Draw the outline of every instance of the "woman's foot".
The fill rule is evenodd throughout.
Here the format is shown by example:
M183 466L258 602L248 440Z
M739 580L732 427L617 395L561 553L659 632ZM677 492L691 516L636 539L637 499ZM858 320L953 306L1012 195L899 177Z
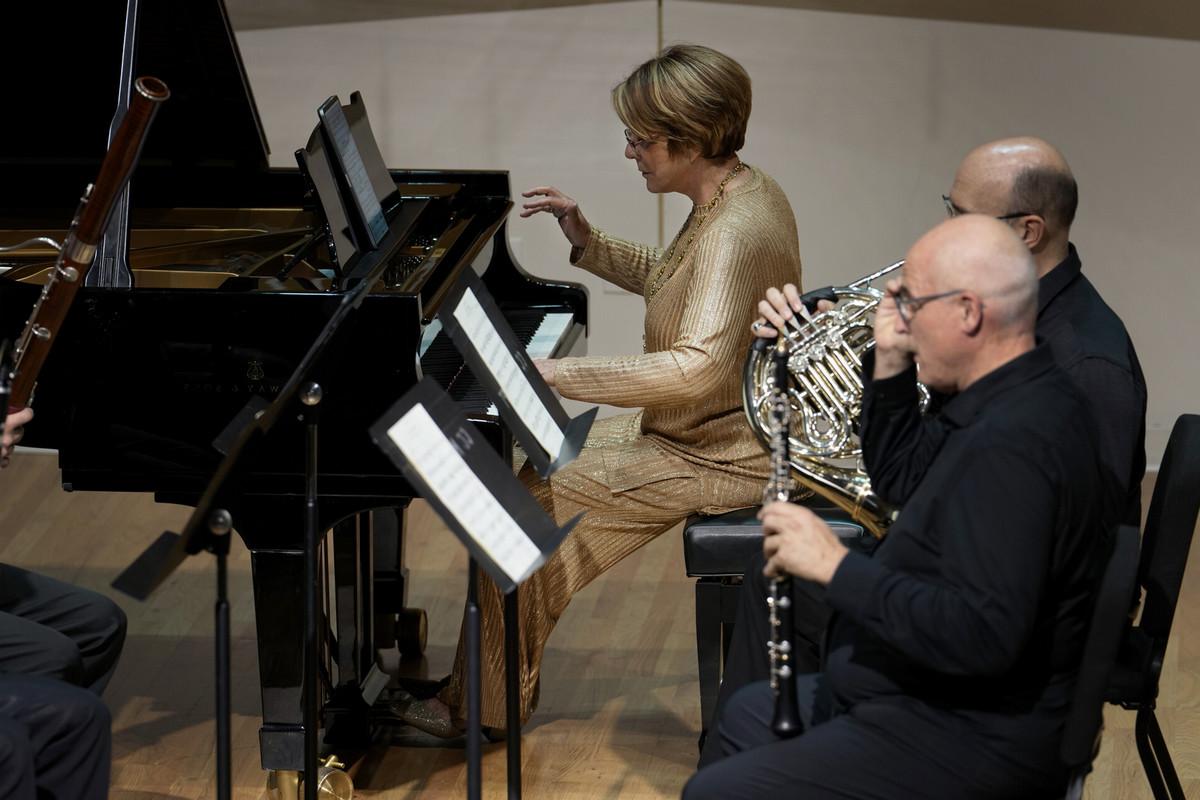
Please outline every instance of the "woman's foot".
M449 707L435 696L420 700L404 690L396 691L389 708L396 718L408 725L438 738L451 739L461 737L464 732L453 720Z

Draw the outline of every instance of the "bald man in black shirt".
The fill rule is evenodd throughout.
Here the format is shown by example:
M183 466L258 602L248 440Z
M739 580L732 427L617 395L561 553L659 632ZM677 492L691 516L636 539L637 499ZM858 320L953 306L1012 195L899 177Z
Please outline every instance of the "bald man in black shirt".
M1146 463L1144 446L1147 391L1137 354L1123 324L1082 272L1080 256L1069 238L1078 202L1077 183L1062 153L1037 137L1019 137L990 142L972 150L961 162L944 203L950 217L971 211L996 217L1015 231L1032 254L1038 278L1036 338L1047 343L1056 361L1082 390L1098 424L1101 463L1116 477L1125 522L1140 524L1141 482ZM883 437L872 423L875 409L868 395L862 411L864 460L875 492L897 507L903 505L922 477L942 441L941 421L931 416L919 418L914 405L909 427L894 429L892 438ZM717 706L719 711L732 693L745 684L766 678L766 593L761 555L752 560L745 574L740 605ZM801 672L819 669L819 643L830 613L821 588L798 580L795 584L796 655ZM755 329L759 336L776 337L775 328L800 309L798 290L792 285L770 291L760 306L764 324ZM899 447L907 457L885 462L877 454ZM700 765L711 762L719 752L707 741Z
M916 363L924 383L950 397L938 414L944 440L874 558L848 551L821 520L802 506L773 502L762 513L768 574L788 573L826 587L826 600L835 611L824 670L797 681L805 730L795 739L777 740L769 728L774 702L767 683L750 684L729 699L717 731L724 758L701 770L684 790L686 800L701 798L853 797L999 798L1036 796L1061 787L1066 775L1058 761L1058 746L1089 616L1091 594L1106 552L1106 534L1119 518L1113 476L1100 466L1095 427L1087 401L1044 344L1035 348L1036 270L1028 250L1003 223L977 214L946 222L922 238L910 251L903 281L894 283L876 318L877 360L865 390L880 410L879 425L905 425L916 398Z

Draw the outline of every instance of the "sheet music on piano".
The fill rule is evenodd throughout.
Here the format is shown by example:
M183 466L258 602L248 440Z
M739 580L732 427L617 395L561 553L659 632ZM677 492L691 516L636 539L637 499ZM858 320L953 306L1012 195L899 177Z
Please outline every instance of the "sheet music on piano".
M340 102L335 95L325 101L317 111L321 122L320 128L328 146L327 154L331 162L339 168L340 176L346 184L342 197L349 200L343 204L358 251L375 249L386 233L388 226L380 200L376 195L375 190Z
M575 458L582 447L598 409L592 408L574 419L570 418L539 372L526 355L525 350L481 280L471 271L465 271L439 311L442 328L449 336L512 429L514 434L539 474L545 478Z
M548 558L580 518L576 517L559 529L502 460L458 410L455 402L430 378L423 379L370 428L373 441L395 462L476 559L489 573L505 593L511 591Z
M517 355L509 351L497 330L491 322L472 289L467 287L453 310L454 317L473 344L481 357L483 364L526 425L546 453L557 455L562 448L565 437L549 410L536 393L517 362Z

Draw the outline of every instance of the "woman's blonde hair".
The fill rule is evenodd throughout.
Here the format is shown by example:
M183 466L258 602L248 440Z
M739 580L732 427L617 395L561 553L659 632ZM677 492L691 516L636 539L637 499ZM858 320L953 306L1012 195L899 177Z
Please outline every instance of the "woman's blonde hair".
M613 104L619 118L634 135L642 138L666 140L670 152L674 153L689 145L696 147L704 158L729 158L742 148L751 108L751 81L744 68L733 59L713 49L699 45L682 44L669 47L658 56L641 65L612 91Z

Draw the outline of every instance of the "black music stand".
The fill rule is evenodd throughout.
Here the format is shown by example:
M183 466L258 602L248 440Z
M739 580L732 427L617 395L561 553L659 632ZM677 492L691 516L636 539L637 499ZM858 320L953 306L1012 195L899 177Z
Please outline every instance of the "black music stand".
M509 426L539 475L546 478L573 460L581 450L598 410L594 407L573 419L569 417L556 396L528 358L519 340L488 290L474 272L465 271L438 311L443 327ZM519 650L519 598L515 586L504 593L508 800L519 800L521 793Z
M439 309L438 315L443 327L513 432L538 474L545 478L572 461L581 450L598 411L595 406L572 420L530 359L485 285L474 272L464 272ZM552 450L547 447L547 439L558 446Z
M314 377L318 363L351 313L360 306L400 248L429 201L418 199L405 200L387 222L374 188L385 181L375 173L382 162L356 92L355 114L360 129L353 130L335 96L328 99L319 109L320 122L309 141L319 139L324 147L298 159L326 224L345 224L354 237L354 257L343 262L341 301L280 392L271 402L255 399L228 425L216 444L225 455L180 535L166 531L113 582L113 587L144 600L187 556L207 550L217 555L218 570L216 650L218 798L230 798L229 681L229 637L225 563L233 520L228 508L238 492L238 479L247 457L281 417L293 413L304 425L305 455L305 623L303 702L305 800L317 800L317 733L319 726L319 663L318 628L321 615L317 554L320 538L317 484L317 454L319 411L325 390ZM318 171L321 179L306 172L305 167ZM360 152L360 139L367 153Z
M181 533L165 532L112 583L113 587L138 599L145 599L190 555L208 550L218 558L217 642L218 744L218 798L229 798L229 720L228 605L225 596L225 557L228 552L229 532L235 523L227 509L238 492L238 480L247 457L281 418L297 412L305 427L305 466L306 626L304 686L305 769L305 799L316 800L318 705L318 666L317 629L320 613L316 548L319 541L317 494L317 451L318 413L325 389L311 377L320 359L336 337L340 327L360 305L400 247L429 201L409 200L402 205L377 250L361 253L351 272L357 279L352 289L345 291L340 303L278 395L269 403L261 400L246 407L226 430L235 431L224 457Z
M372 439L394 462L468 550L470 558L466 637L468 682L468 799L477 800L481 791L480 640L476 564L483 567L507 596L514 596L518 585L547 560L581 517L582 513L559 528L527 491L506 462L486 444L477 430L463 417L456 404L431 378L425 378L393 405L371 428ZM510 693L508 732L510 763L507 777L510 797L520 797L519 763L514 771L510 756L519 752L520 720L512 718L513 697ZM510 632L506 627L506 652Z

